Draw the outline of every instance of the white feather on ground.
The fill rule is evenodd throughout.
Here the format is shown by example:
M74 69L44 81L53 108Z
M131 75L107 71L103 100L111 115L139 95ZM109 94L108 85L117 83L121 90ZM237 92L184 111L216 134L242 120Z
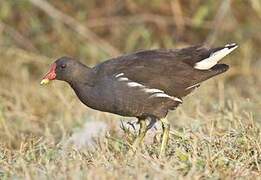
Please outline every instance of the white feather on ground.
M115 129L118 133L120 137L124 135L124 131L121 127L122 125L126 128L127 128L133 133L138 133L139 127L139 125L135 123L136 121L132 123L135 127L135 131L134 129L130 123L127 123L130 121L125 120L123 121L115 120L116 125L112 125L111 123L107 123L103 121L97 120L89 120L84 124L83 128L76 132L72 134L72 135L68 140L66 143L67 147L69 145L73 146L78 149L86 148L88 149L95 150L98 141L102 141L104 140L107 133L111 131L115 131ZM156 123L154 127L149 130L146 135L144 142L147 144L152 144L153 142L154 137L160 129L160 123Z
M96 146L96 140L105 138L106 132L108 131L109 127L107 124L101 121L96 121L90 120L92 121L88 121L84 124L83 128L76 132L71 135L73 136L71 136L66 144L69 145L69 144L74 146L79 149L84 148L86 147L94 150Z

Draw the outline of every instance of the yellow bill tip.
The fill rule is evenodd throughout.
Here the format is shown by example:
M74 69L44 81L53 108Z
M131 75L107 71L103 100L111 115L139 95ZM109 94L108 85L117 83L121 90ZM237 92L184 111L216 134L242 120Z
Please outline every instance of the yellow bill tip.
M44 79L39 83L42 85L48 84L50 81L49 79Z

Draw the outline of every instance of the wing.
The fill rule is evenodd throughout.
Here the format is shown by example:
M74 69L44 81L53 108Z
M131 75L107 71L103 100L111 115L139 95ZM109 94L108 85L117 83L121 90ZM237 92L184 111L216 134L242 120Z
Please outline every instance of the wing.
M123 76L123 73L109 77L107 76L100 79L94 87L93 91L99 94L96 98L95 103L99 102L99 104L96 104L94 108L99 106L99 110L101 110L118 114L124 116L133 116L143 118L141 117L154 116L159 118L166 116L169 110L174 110L178 105L182 103L182 99L168 95L163 91L158 89L154 89L133 81ZM104 102L101 105L100 102Z
M160 50L152 50L142 51L127 55L112 59L100 64L94 68L98 75L99 76L116 76L122 75L122 78L126 78L131 81L141 84L152 89L158 89L164 91L166 94L180 98L188 94L203 81L226 70L227 66L225 65L219 68L213 66L208 69L201 69L195 67L201 67L200 63L206 59L208 60L214 52L218 52L225 48L225 47L210 49L200 46L195 46L176 50L168 50L164 49ZM213 65L213 60L211 62Z

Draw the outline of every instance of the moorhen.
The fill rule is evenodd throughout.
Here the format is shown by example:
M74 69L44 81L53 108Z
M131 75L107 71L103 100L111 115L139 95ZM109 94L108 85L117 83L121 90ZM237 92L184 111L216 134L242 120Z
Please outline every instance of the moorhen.
M82 103L94 109L102 111L130 117L137 117L140 125L139 133L133 144L134 149L142 142L147 131L158 120L162 121L163 134L160 155L165 154L165 149L169 136L170 126L166 116L169 110L173 110L183 102L182 98L187 95L200 85L200 83L212 77L222 73L228 70L229 66L225 64L217 64L221 59L238 47L234 42L233 44L228 44L222 47L212 48L207 48L200 45L179 49L168 49L146 50L110 59L91 68L69 57L61 57L52 64L50 69L41 82L41 84L46 84L51 80L55 79L65 81L71 86ZM147 126L146 120L151 120Z

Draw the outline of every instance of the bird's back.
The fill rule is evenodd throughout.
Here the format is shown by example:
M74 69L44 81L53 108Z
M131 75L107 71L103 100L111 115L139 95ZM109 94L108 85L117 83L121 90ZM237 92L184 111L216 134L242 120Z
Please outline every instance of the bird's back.
M148 87L160 89L172 96L179 97L179 98L183 97L189 93L203 81L224 72L228 69L228 65L222 64L217 64L218 60L208 59L212 56L218 56L222 58L218 53L228 54L230 52L222 52L222 50L232 50L236 47L235 43L224 47L220 47L211 49L200 46L195 46L187 48L174 50L168 49L150 50L142 51L114 58L98 65L94 68L98 75L99 76L112 76L123 73L125 77L134 82L142 84ZM201 63L207 61L207 62L202 64ZM208 63L211 65L208 67Z

